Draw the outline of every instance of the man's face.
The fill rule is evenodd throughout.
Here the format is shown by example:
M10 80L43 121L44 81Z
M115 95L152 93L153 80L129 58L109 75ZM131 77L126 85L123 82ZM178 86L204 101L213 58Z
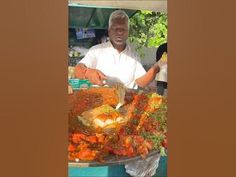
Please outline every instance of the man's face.
M114 19L112 22L112 24L108 30L109 37L112 42L114 46L114 47L119 46L124 46L128 37L128 25L127 21L120 19Z

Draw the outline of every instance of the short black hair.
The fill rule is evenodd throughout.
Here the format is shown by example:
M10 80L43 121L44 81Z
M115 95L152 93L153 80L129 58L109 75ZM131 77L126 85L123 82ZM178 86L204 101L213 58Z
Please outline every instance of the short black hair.
M167 43L163 43L165 44L160 45L157 50L156 53L156 61L158 62L161 58L164 52L168 53L167 52Z

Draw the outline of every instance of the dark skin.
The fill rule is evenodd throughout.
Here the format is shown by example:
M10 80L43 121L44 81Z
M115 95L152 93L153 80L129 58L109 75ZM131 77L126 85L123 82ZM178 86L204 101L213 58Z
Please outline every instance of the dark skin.
M126 46L126 42L128 38L128 22L126 20L122 19L114 19L109 29L108 30L109 37L112 44L114 48L118 50L118 52L122 52L125 48Z
M124 19L118 18L117 19L113 19L113 20L108 30L109 38L113 46L119 53L123 51L124 50L126 46L126 42L128 38L129 31L128 26L128 21ZM75 68L75 74L77 78L82 79L88 79L94 84L100 85L104 85L104 80L106 80L106 76L100 71L96 69L84 69L87 67L83 64L78 64ZM146 74L135 80L136 84L140 87L144 87L148 85L155 77L157 72L159 72L160 69L157 63L155 64L148 70Z
M88 68L83 64L81 63L75 66L75 74L76 78L83 79L87 79L92 83L98 85L104 85L103 81L107 79L104 73L103 74L100 70L89 68Z

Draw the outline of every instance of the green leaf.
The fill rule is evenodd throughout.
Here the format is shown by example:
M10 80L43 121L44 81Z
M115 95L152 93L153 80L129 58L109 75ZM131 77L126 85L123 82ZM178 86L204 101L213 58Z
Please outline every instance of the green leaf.
M129 41L134 43L137 45L136 49L141 55L142 56L145 54L141 51L143 47L157 47L163 43L167 41L167 14L158 12L146 11L138 11L130 20L130 28Z

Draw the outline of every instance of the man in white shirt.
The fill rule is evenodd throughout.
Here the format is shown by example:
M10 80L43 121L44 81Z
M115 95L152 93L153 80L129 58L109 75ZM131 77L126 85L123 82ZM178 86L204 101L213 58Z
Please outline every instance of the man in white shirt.
M115 10L111 15L109 19L109 25L108 32L110 41L105 43L99 44L91 48L83 59L79 63L75 68L75 76L80 79L88 79L92 83L98 85L104 85L105 81L110 77L120 81L128 88L135 89L139 87L145 87L154 79L156 74L160 69L157 63L156 63L146 72L142 65L139 61L137 57L126 42L128 37L129 29L129 18L125 12L121 10Z

